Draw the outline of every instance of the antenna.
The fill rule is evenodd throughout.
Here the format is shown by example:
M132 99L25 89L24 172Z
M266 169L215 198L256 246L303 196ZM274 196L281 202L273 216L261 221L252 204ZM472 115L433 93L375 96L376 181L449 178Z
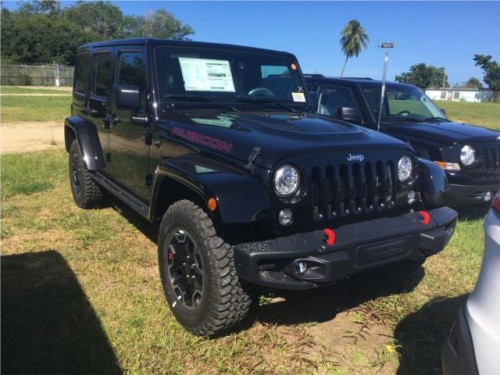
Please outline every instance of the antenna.
M396 43L392 42L382 42L382 43L378 45L378 47L384 49L384 60L383 73L382 82L381 95L380 104L377 123L377 131L380 131L381 114L382 112L385 93L386 83L387 65L389 58L389 57L387 49L391 49L395 47Z

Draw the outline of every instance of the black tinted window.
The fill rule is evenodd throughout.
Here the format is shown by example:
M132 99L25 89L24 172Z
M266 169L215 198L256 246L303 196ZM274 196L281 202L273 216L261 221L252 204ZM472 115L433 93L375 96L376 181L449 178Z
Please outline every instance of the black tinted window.
M318 113L331 116L336 118L340 118L340 108L353 108L357 109L357 103L352 92L349 88L328 86L324 86L319 89L318 108Z
M90 66L90 53L84 53L79 55L78 55L75 67L74 79L75 83L74 90L81 93L85 93L88 91L90 80L89 70Z
M145 85L145 72L144 61L142 53L130 52L120 54L119 63L118 84L123 85L129 85L136 86L142 91Z
M112 78L112 62L110 53L100 53L96 55L95 62L95 81L94 92L96 95L106 97L109 89Z

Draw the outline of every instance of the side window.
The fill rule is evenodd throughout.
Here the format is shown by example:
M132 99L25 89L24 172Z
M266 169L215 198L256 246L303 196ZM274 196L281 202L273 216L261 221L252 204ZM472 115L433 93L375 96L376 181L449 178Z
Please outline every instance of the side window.
M334 117L335 118L339 118L340 108L346 107L350 108L354 108L359 110L356 100L351 90L347 88L341 87L326 86L322 86L319 91L318 106L318 113Z
M80 93L85 94L88 92L90 80L90 53L83 53L78 55L75 67L74 80L74 91Z
M95 78L94 82L93 93L99 96L103 97L107 97L110 84L112 80L112 61L110 53L98 53L95 57Z
M137 86L141 92L144 91L145 85L145 66L143 57L142 53L134 52L128 52L120 54L119 61L117 84L121 85L126 85Z
M136 86L141 94L141 105L144 109L146 98L145 93L146 79L145 64L143 54L139 52L124 52L119 55L117 82L118 85Z

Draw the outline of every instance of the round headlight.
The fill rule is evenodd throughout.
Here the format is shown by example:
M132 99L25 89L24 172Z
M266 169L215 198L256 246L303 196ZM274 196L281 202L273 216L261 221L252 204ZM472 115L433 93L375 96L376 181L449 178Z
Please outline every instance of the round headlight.
M406 181L411 177L413 170L413 163L410 157L406 156L402 156L398 163L398 177L401 182L405 182Z
M460 154L460 159L462 163L466 166L468 166L474 163L475 161L475 152L474 148L468 145L466 145L462 147Z
M299 189L300 177L299 172L294 166L286 165L279 168L275 174L274 179L274 184L275 190L278 195L282 197L288 197L292 195Z

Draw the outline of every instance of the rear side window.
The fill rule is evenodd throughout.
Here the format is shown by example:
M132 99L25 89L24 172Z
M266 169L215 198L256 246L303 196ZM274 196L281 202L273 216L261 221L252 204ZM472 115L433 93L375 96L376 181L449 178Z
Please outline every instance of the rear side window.
M90 76L89 72L90 66L90 53L83 53L78 55L75 67L74 80L75 82L74 91L80 93L84 94L88 92L90 80Z
M93 93L99 96L103 97L107 97L112 78L112 61L110 53L97 53L95 59L95 74L94 89Z

